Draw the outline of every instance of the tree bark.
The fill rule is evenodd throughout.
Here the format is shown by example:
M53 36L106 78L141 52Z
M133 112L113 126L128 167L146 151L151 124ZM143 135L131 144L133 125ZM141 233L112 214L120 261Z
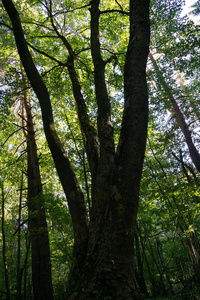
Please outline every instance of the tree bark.
M135 231L135 256L137 260L137 266L136 275L137 281L142 292L144 294L148 297L150 296L147 290L146 281L145 283L144 273L143 260L141 256L141 252L138 234ZM137 227L137 231L138 231L138 225Z
M94 299L95 295L101 299L108 296L112 299L139 299L140 297L135 277L133 257L134 247L133 243L139 195L139 191L146 141L148 117L148 99L146 79L146 63L148 54L150 33L149 26L149 1L130 1L130 39L127 53L124 73L125 101L123 120L118 150L114 153L112 134L112 129L110 121L110 107L108 101L104 75L105 65L101 58L98 25L99 12L98 7L100 1L94 0L91 4L91 44L95 75L95 82L98 111L98 130L100 141L100 156L96 180L94 187L93 204L90 224L88 256L81 279L82 292L74 286L74 291L67 299Z
M28 234L26 233L25 237L26 239L26 249L24 262L23 267L23 273L24 273L23 277L24 279L23 294L24 299L26 299L27 285L27 273L28 261L30 246L30 239Z
M17 249L17 298L20 300L21 296L22 279L21 266L21 218L22 204L22 200L23 182L23 172L22 174L20 192L19 202L18 219L18 232Z
M53 299L53 291L51 275L50 250L47 225L44 204L44 197L42 191L42 185L40 173L39 164L37 153L37 148L36 144L34 127L30 104L27 93L26 89L24 89L23 94L23 104L25 109L25 113L22 113L24 125L23 127L27 143L27 149L28 167L27 171L28 177L28 203L29 223L28 223L30 232L31 242L32 273L33 293L36 300L49 300ZM25 80L23 72L22 73L23 80Z
M76 55L71 45L68 41L66 37L59 32L55 24L52 9L53 4L50 0L50 6L48 11L53 29L62 42L69 54L68 56L67 63L65 64L68 70L71 81L74 98L77 106L78 116L82 132L85 138L84 139L87 156L90 168L91 176L93 182L95 179L97 170L99 155L99 146L98 135L95 128L92 125L89 116L87 112L87 107L83 96L81 91L81 87L75 67L74 63Z
M5 198L3 182L1 182L2 204L2 218L1 223L2 239L3 245L2 249L3 263L4 273L5 281L6 295L6 299L9 300L10 298L10 289L8 273L7 259L6 254L6 243L5 226Z

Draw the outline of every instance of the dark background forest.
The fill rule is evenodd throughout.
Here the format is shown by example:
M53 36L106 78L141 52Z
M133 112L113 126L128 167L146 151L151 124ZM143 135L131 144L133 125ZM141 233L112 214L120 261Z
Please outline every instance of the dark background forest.
M73 289L79 272L82 274L81 280L86 282L81 264L85 233L83 214L93 223L91 231L97 241L90 247L93 248L103 239L102 249L106 249L105 245L110 238L109 234L104 236L107 226L107 219L98 218L103 209L94 201L101 193L103 202L110 170L106 167L112 159L112 148L107 141L108 135L113 138L113 148L117 148L119 141L123 140L121 131L124 107L124 93L126 103L126 78L124 81L124 66L127 62L127 47L129 43L129 24L130 8L127 0L91 1L26 0L21 1L15 0L15 6L20 16L27 47L41 78L49 92L56 131L55 139L59 144L57 135L62 142L61 152L71 161L66 185L72 187L70 192L61 179L62 164L57 168L56 153L50 152L51 134L44 123L46 103L42 106L39 97L19 55L14 38L14 26L1 1L0 6L0 206L1 225L0 240L0 299L83 299L69 293L69 289ZM134 239L132 256L134 261L135 276L142 299L200 299L200 142L199 25L189 17L181 14L184 4L183 0L159 1L151 0L150 5L150 18L151 36L146 71L149 100L148 130L142 176L140 186L139 204L136 223L134 223ZM31 276L39 271L30 266L32 260L43 254L37 252L38 246L44 247L48 244L50 250L45 250L44 267L52 283L48 291L52 296L35 295ZM101 292L97 284L93 289L93 297L84 299L117 300L106 291ZM82 214L73 207L71 190L76 194L77 208L83 199L85 207ZM98 93L98 87L102 92L104 88L107 101L102 108ZM199 16L199 0L191 9L190 16L195 15ZM119 217L124 214L124 204L117 203ZM100 86L97 74L104 73L104 86ZM105 116L109 113L113 130L105 121ZM103 174L96 166L95 159L99 154L98 167L102 163ZM100 31L100 42L93 37L96 29ZM103 69L97 67L99 58L104 64ZM105 150L107 161L100 162ZM74 274L68 286L70 270ZM35 291L42 282L35 282ZM110 169L116 168L116 164L110 164ZM100 182L100 172L105 181ZM69 162L63 159L63 166ZM125 297L117 299L138 299ZM68 178L75 177L73 183ZM87 286L91 294L92 286ZM80 220L80 224L76 223L75 219ZM107 126L105 133L102 127Z

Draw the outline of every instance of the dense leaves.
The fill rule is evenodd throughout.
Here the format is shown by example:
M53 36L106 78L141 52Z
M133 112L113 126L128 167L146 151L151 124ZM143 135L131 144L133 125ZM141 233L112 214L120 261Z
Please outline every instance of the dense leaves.
M199 100L199 25L195 25L189 18L180 16L184 1L151 1L151 43L150 50L156 61L159 73L149 58L147 73L149 89L150 105L148 138L141 187L140 202L135 243L135 253L136 275L141 291L149 297L164 299L198 299L200 287L199 269L200 265L199 241L200 219L200 204L199 173L192 162L185 138L169 98L169 90L179 107L187 124L197 151L200 151L199 144L200 113ZM15 1L22 23L28 46L38 70L48 89L51 98L56 128L84 193L88 217L90 213L92 192L91 185L90 166L87 159L85 136L78 117L78 109L74 96L68 65L70 54L74 59L74 66L90 120L97 129L97 105L95 99L94 73L91 55L90 32L90 3L83 1L32 1ZM5 197L4 210L4 228L6 240L5 249L10 291L17 294L17 268L20 267L22 275L22 292L24 296L32 294L29 232L27 224L28 215L27 208L27 170L26 147L23 129L22 104L21 96L23 91L21 66L14 42L11 24L1 4L0 67L0 82L1 86L0 97L0 165L1 203ZM36 96L31 88L26 86L30 94L43 187L50 240L52 271L54 294L65 297L68 274L72 263L73 253L73 234L72 223L68 208L43 131L41 113ZM124 64L129 32L129 9L127 1L100 1L100 32L101 54L106 66L106 83L112 111L112 123L114 130L115 147L119 140L123 108L123 80ZM5 279L3 268L3 255L0 259L1 276L0 291L6 292ZM19 207L20 195L22 195L21 217L19 227ZM20 266L17 257L19 246L21 253ZM21 238L20 247L17 238L20 227ZM3 251L3 238L1 234L1 250ZM198 1L194 9L198 10Z

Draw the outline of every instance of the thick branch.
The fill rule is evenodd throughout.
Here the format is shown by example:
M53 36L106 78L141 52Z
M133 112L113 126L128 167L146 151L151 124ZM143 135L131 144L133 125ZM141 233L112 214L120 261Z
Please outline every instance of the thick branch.
M149 48L150 33L149 14L149 0L143 0L139 1L135 0L130 0L130 35L125 64L124 75L124 94L125 100L123 117L119 143L116 158L116 162L123 193L123 202L132 219L136 219L140 182L142 171L147 134L148 112L148 96L146 78L146 66ZM127 219L127 223L132 221Z
M95 87L96 95L98 110L98 130L100 142L101 156L108 157L110 161L110 157L114 155L114 147L113 130L111 124L111 108L106 86L105 79L105 63L101 56L99 36L99 18L100 14L99 7L99 0L93 0L91 3L91 48L92 56L94 67Z
M90 119L88 115L85 101L81 92L81 87L75 68L74 64L75 54L70 44L66 38L60 33L55 25L52 12L52 1L50 7L49 13L51 21L52 26L54 30L57 35L61 40L69 53L68 59L66 65L68 69L73 89L73 94L77 105L78 111L78 115L82 131L84 133L86 140L86 150L90 168L91 174L93 179L95 179L98 164L99 152L98 137L97 133L95 129L91 124Z
M87 109L83 96L81 92L81 88L75 68L74 63L74 58L71 56L69 56L67 65L70 77L72 84L74 97L77 105L78 111L78 115L81 126L82 132L84 133L86 140L86 151L90 168L91 173L93 180L95 180L98 163L99 155L99 150L98 137L97 133L95 129L91 124L87 111Z
M81 248L83 252L85 251L88 227L87 222L87 216L83 194L79 185L75 174L59 138L56 131L54 123L50 99L48 91L39 74L36 68L26 43L19 15L12 1L10 0L2 0L4 6L12 22L13 29L17 47L24 68L28 78L39 100L42 112L43 125L48 144L54 160L57 171L65 193L66 194L74 228L75 242L75 251Z

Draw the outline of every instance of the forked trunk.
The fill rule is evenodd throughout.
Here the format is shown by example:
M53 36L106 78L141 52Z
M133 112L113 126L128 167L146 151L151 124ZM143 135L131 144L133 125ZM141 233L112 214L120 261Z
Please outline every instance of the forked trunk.
M99 12L98 8L99 0L92 0L91 5L91 40L92 54L94 65L96 94L98 109L98 132L100 139L101 152L95 181L92 188L93 193L91 215L89 230L88 251L83 269L78 273L74 267L71 271L68 300L120 299L133 300L140 299L140 295L135 278L133 257L134 253L134 234L136 223L139 196L139 192L145 149L148 118L148 97L145 71L149 44L149 1L130 1L130 38L126 58L124 74L124 88L125 100L124 111L118 148L113 154L112 139L112 129L110 125L110 109L104 81L105 66L101 58L98 25Z

